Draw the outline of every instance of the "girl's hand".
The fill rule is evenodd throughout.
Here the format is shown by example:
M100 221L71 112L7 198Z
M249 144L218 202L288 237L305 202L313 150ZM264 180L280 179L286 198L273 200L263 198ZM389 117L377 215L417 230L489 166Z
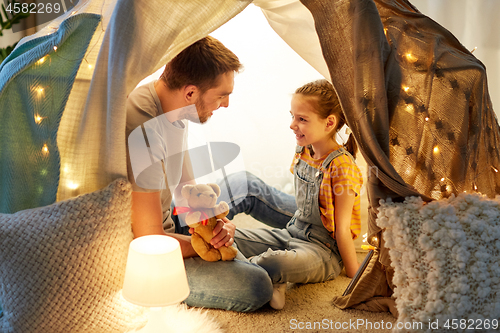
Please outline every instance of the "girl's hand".
M236 227L231 221L224 217L223 219L218 219L217 224L213 231L214 236L210 242L216 249L223 246L230 247L234 242L234 238Z

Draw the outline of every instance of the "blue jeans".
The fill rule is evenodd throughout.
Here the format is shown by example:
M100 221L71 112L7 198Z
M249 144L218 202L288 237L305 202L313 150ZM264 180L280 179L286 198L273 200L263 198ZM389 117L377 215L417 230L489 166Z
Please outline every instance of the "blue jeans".
M238 248L245 257L250 258L251 262L263 267L268 273L273 283L316 283L332 279L339 275L343 265L336 241L331 236L327 229L323 226L319 204L319 191L323 177L322 172L299 159L294 166L295 184L295 199L299 208L284 228L278 224L281 228L272 230L266 229L237 229L235 236L235 242ZM330 154L323 163L326 170L333 159L342 154L344 150L340 149ZM303 147L297 147L297 153L302 153Z
M242 254L249 258L251 263L257 264L267 271L273 283L317 283L336 278L341 272L343 265L335 240L331 238L324 227L305 223L293 217L285 229L237 229L235 236L235 242Z
M191 293L185 301L187 305L191 306L222 309L246 312L256 310L270 301L273 292L272 281L267 271L260 266L250 261L239 251L236 260L227 262L207 262L198 257L186 259L184 261ZM232 206L227 218L232 219L236 214L245 213L264 223L277 228L284 228L296 210L295 200L293 196L285 194L266 184L258 178L246 171L228 175L219 185L222 191L218 201L226 201ZM173 216L177 233L189 234L187 227L181 227L177 216ZM230 191L226 190L229 184ZM233 207L232 203L236 203Z

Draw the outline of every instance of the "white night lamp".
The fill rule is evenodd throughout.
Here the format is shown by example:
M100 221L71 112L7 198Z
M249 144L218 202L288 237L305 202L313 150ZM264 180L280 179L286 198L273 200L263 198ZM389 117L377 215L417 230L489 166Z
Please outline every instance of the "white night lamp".
M138 332L144 333L148 332L161 333L171 331L167 324L162 307L178 303L186 299L190 292L179 242L172 237L160 235L149 235L134 239L130 244L126 268L123 291L123 297L128 301L139 306L150 307L148 324Z

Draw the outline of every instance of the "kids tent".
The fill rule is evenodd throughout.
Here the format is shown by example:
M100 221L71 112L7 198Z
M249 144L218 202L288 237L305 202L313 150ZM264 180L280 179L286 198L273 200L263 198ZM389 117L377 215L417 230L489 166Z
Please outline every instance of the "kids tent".
M93 235L109 234L116 226L116 211L126 221L130 190L122 179L126 177L125 146L125 101L127 96L142 79L162 66L185 47L213 31L243 10L251 1L230 0L200 1L123 0L119 1L87 0L80 3L37 33L22 40L14 51L0 66L0 211L5 222L2 227L11 230L18 224L20 232L3 236L0 248L11 248L13 242L29 248L36 242L21 234L31 227L35 228L30 237L39 234L44 209L50 209L53 227L52 234L44 226L44 244L52 244L55 239L77 237L66 222L82 223L99 216L99 223L108 227ZM379 269L390 266L389 253L383 242L382 229L376 222L380 199L399 201L408 196L421 197L424 201L441 200L465 191L481 193L491 198L500 192L499 129L488 94L485 67L448 31L421 13L406 0L360 0L342 1L320 0L272 0L252 2L262 9L271 26L303 58L333 83L337 92L349 126L369 167L368 184L369 204L368 241L378 249L368 272L381 278L372 284L369 275L352 295L337 300L339 307L352 306L379 295L378 285L392 282ZM121 237L115 248L100 256L114 261L113 268L102 264L103 272L114 273L112 290L121 290L121 271L125 265L124 248L132 236L121 223ZM0 296L4 309L3 326L20 325L18 304L14 300L20 298L27 286L17 284L10 291L3 288ZM130 309L120 307L121 315L98 321L101 328L119 325L118 331L125 327ZM19 255L5 251L2 255L3 270L14 269L4 258ZM84 258L79 257L82 268L89 260L94 265L95 255ZM20 257L23 267L31 266L33 258ZM82 247L92 247L90 239L77 243ZM36 303L31 309L38 314L45 310ZM102 298L116 306L116 300L107 294ZM97 301L88 305L87 311L94 312ZM82 230L96 228L91 225L84 224ZM61 331L67 330L69 324L61 324ZM114 241L104 237L100 244ZM80 292L85 293L89 287L83 285ZM60 299L71 299L66 293ZM76 321L73 312L70 322Z

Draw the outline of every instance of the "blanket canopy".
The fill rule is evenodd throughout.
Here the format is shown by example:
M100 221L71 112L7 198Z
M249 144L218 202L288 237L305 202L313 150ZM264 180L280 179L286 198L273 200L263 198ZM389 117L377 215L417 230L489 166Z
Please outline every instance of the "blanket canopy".
M488 93L485 67L447 30L421 13L407 0L256 0L272 27L298 54L331 81L337 92L349 126L368 165L369 241L379 247L380 228L374 223L380 198L400 201L407 196L420 196L427 202L463 192L479 192L491 197L500 193L500 132ZM125 145L125 99L141 80L165 64L185 47L210 33L243 10L251 0L186 0L181 2L158 0L81 0L75 7L34 35L24 38L15 50L0 66L0 193L0 212L7 213L44 205L103 188L117 178L126 176ZM380 260L387 263L389 258L382 252Z

